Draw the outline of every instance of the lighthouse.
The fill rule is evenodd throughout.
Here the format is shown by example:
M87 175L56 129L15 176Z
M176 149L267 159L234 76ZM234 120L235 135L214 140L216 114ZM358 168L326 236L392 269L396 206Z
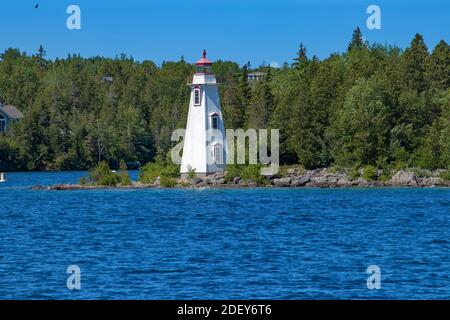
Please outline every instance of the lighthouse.
M185 133L182 158L180 171L182 177L186 177L190 173L194 173L198 177L203 177L210 174L224 171L226 166L226 142L225 131L221 109L217 83L215 76L212 72L212 62L206 58L206 52L204 49L202 59L196 62L195 67L195 72L192 82L188 84L191 90L189 109L186 129Z

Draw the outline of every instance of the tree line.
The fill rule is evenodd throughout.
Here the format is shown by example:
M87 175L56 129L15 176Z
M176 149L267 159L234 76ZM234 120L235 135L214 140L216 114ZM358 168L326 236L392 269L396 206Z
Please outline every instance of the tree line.
M286 63L280 68L241 66L235 62L218 60L213 65L213 71L221 81L220 94L226 128L280 128L280 159L282 164L299 164L307 168L332 166L355 167L370 165L378 167L418 167L432 169L450 167L450 47L443 39L431 51L420 34L416 34L409 47L403 50L389 45L371 44L363 40L361 32L357 27L345 52L331 54L326 60L308 55L306 47L301 44L292 62ZM159 66L150 61L137 61L124 55L113 58L98 57L84 58L78 55L70 55L64 59L48 60L42 46L37 53L31 56L11 48L0 55L0 94L6 104L16 105L24 114L24 118L15 124L4 134L0 134L0 170L75 170L88 169L103 161L116 169L121 161L146 163L158 157L166 157L172 146L171 133L175 128L185 128L190 94L186 79L194 73L194 67L182 58L176 62L164 62ZM248 73L255 70L263 71L266 75L263 80L251 82L247 80Z

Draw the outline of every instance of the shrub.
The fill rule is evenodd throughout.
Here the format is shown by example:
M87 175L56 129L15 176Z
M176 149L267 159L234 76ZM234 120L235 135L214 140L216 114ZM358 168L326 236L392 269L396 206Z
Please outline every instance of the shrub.
M364 168L363 177L366 181L373 181L377 180L378 173L377 175L377 169L373 166L369 165Z
M119 166L119 170L122 171L127 171L128 169L128 167L125 161L123 159L121 160L120 161Z
M154 183L157 177L164 178L162 177L169 178L177 178L179 175L179 166L175 165L171 163L167 163L157 158L156 162L150 162L144 165L141 169L139 175L139 180L143 183Z
M260 169L258 165L248 165L243 167L242 171L241 175L242 174L241 178L248 180L251 180L256 181L260 176Z
M342 166L336 164L328 168L328 171L331 173L335 173L333 174L338 173L345 172L345 168Z
M177 183L175 179L162 176L160 179L160 185L163 187L170 188L175 187Z
M104 160L90 171L89 176L90 180L96 185L107 186L116 186L120 181L120 179L118 175L111 171L111 170L108 165Z
M119 172L117 175L119 179L119 184L122 186L127 186L132 185L132 182L130 177L128 173L126 172Z
M241 177L242 173L242 165L228 165L227 168L227 170L224 178L228 181L230 182L236 177Z
M447 172L442 172L439 177L445 181L450 181L450 171L445 171Z
M353 166L350 170L349 174L349 178L352 180L357 180L360 176L359 170L359 166L355 166L357 165Z
M195 178L196 174L196 170L189 166L188 171L188 178L191 179Z
M82 185L90 184L100 186L117 186L118 184L122 186L127 186L132 184L132 182L127 171L116 173L112 172L107 162L104 161L100 163L89 172L89 179L82 177L79 182Z
M180 185L183 187L188 187L190 184L187 182L183 181L179 183L181 184Z

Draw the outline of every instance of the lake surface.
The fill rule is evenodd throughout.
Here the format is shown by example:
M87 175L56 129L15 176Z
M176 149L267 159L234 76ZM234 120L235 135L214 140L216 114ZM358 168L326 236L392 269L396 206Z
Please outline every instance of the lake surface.
M87 173L79 172L60 173L7 173L8 182L0 184L0 299L7 299L266 299L371 299L450 298L450 189L439 188L421 189L277 189L131 190L61 191L34 191L29 187L38 184L74 183ZM81 290L69 290L66 285L68 275L65 270L71 265L78 265L81 271ZM367 268L375 264L381 269L381 290L367 289Z

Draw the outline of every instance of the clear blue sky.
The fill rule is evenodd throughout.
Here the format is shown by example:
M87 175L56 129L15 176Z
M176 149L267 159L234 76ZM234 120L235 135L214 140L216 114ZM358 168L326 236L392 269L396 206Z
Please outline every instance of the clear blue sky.
M331 53L345 50L354 28L360 26L366 39L372 42L387 43L405 48L416 32L422 33L430 49L442 38L450 43L450 0L421 1L415 0L367 0L274 0L125 0L121 1L107 0L18 0L0 2L0 51L12 46L28 53L34 53L41 43L47 51L49 58L66 57L68 53L79 53L85 57L100 55L113 57L117 54L124 53L138 60L152 60L158 63L171 60L177 60L182 56L192 62L198 59L203 49L208 49L208 58L238 61L242 64L250 60L253 66L274 62L281 64L285 61L291 62L301 41L305 44L310 55L315 54L323 59ZM366 25L366 10L369 4L380 5L382 12L382 30L367 30ZM66 27L66 8L72 4L80 5L82 15L82 29L70 31ZM33 8L39 2L39 9Z

